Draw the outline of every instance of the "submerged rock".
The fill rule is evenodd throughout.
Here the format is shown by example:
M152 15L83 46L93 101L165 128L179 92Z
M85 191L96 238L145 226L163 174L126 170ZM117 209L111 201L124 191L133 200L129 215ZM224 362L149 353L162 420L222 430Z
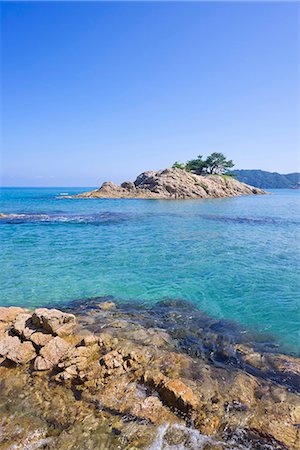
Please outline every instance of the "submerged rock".
M106 182L98 189L73 196L68 196L68 198L142 198L175 199L210 198L230 197L242 195L261 194L266 194L262 190L238 181L232 177L220 175L210 175L200 176L184 170L176 168L172 168L156 171L150 171L144 172L137 177L134 183L126 181L119 186L111 182Z

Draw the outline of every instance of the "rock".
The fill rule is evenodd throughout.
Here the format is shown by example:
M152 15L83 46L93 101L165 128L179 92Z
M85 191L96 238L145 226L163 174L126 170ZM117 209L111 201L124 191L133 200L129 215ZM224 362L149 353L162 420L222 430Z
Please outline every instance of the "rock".
M65 340L59 337L55 337L49 342L41 349L40 354L35 360L34 365L34 369L38 371L48 370L51 369L57 365L61 359L71 347Z
M31 342L26 342L22 343L17 336L8 336L1 340L0 341L0 356L4 361L4 357L5 358L17 364L25 364L35 358L36 354L35 350Z
M145 371L143 378L144 382L157 390L163 402L169 406L178 410L185 413L189 413L199 408L200 404L199 400L191 388L187 386L184 382L179 379L171 379L167 377L160 372L154 371Z
M187 386L179 379L163 381L159 388L159 392L163 400L169 405L178 409L183 412L189 412L198 408L199 406L199 400L194 394L191 388Z
M11 322L16 319L16 318L19 314L27 312L27 310L23 308L17 307L0 307L0 322L4 322L7 323Z
M31 342L38 347L42 347L44 346L53 339L53 335L40 332L34 332L30 337Z
M36 331L36 327L33 326L32 319L32 315L28 313L22 313L17 316L12 325L12 330L14 333L27 340L30 340L31 335Z
M98 305L100 309L105 310L110 310L116 308L116 306L114 302L110 302L106 301L108 302L103 302Z
M159 398L154 396L150 396L142 401L136 402L130 412L130 413L139 418L144 419L150 420L153 424L161 424L165 422L169 418L170 414L167 415L165 408Z
M70 367L76 367L77 372L78 372L88 367L92 361L96 359L99 355L99 346L97 342L92 345L87 346L80 346L70 349L63 357L58 365L60 369L61 368L66 369Z
M54 334L58 336L66 336L72 334L76 325L76 317L72 314L65 313L56 309L39 308L35 310L32 316L33 323L38 327L42 328L45 332Z
M104 366L105 366L106 369L113 369L122 367L123 363L123 359L122 355L118 352L114 350L104 355L100 360L100 364Z
M175 168L156 171L150 171L144 172L137 177L134 183L126 181L119 186L111 182L105 182L99 189L72 196L75 198L148 198L173 199L198 198L215 198L255 194L264 194L265 192L259 189L240 182L232 177L225 177L221 175L210 175L200 176L184 170Z
M135 190L136 188L135 184L133 182L129 181L126 181L122 183L121 186L124 189L131 190Z

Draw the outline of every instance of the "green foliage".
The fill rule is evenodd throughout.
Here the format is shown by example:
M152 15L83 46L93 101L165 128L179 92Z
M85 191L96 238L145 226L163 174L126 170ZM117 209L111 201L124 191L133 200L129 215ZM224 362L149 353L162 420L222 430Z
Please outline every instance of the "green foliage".
M205 173L214 174L226 174L228 170L232 168L234 164L232 160L227 160L225 154L217 152L214 152L205 159L200 155L195 159L189 160L186 164L182 164L176 161L172 167L177 168L185 169L185 170L196 174L201 175Z
M234 164L232 160L227 160L225 155L222 153L216 152L214 152L209 156L206 158L207 169L210 174L217 173L226 173L226 171L234 166Z
M204 172L205 172L206 168L207 168L206 161L202 159L204 157L201 155L199 155L196 159L190 160L187 162L185 167L187 171L193 172L194 173L200 175Z
M177 161L172 165L172 168L178 168L183 170L186 169L186 165Z

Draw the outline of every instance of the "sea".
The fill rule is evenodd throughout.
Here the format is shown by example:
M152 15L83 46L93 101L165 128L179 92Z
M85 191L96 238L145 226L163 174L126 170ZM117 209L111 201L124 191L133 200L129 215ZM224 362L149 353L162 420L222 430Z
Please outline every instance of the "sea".
M73 302L86 300L97 297L113 299L122 304L153 305L164 300L188 301L213 319L220 320L243 333L253 333L284 353L299 356L300 340L300 247L299 190L271 190L268 195L246 196L218 199L175 200L131 199L70 199L61 197L92 189L87 187L23 188L1 188L0 201L0 213L14 215L0 220L0 243L1 247L0 270L0 306L16 305L32 308L43 306L63 307Z

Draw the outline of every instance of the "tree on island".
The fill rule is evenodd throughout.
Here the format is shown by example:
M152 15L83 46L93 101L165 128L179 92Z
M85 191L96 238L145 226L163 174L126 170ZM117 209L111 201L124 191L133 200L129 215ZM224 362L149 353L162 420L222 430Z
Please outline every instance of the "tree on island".
M234 166L234 164L232 160L227 160L225 155L223 153L215 152L214 152L206 159L207 169L210 174L217 173L226 173L226 171Z
M186 164L178 162L177 160L172 166L172 168L178 168L183 170L186 169Z
M201 155L200 155L195 159L194 159L187 161L185 168L186 170L194 173L200 175L207 170L207 165L206 160L203 160L203 156Z
M226 156L222 153L218 152L214 152L204 160L202 155L200 155L195 159L189 160L186 164L180 163L176 161L172 167L177 168L191 172L199 175L206 174L224 174L235 165L232 160L227 160Z

